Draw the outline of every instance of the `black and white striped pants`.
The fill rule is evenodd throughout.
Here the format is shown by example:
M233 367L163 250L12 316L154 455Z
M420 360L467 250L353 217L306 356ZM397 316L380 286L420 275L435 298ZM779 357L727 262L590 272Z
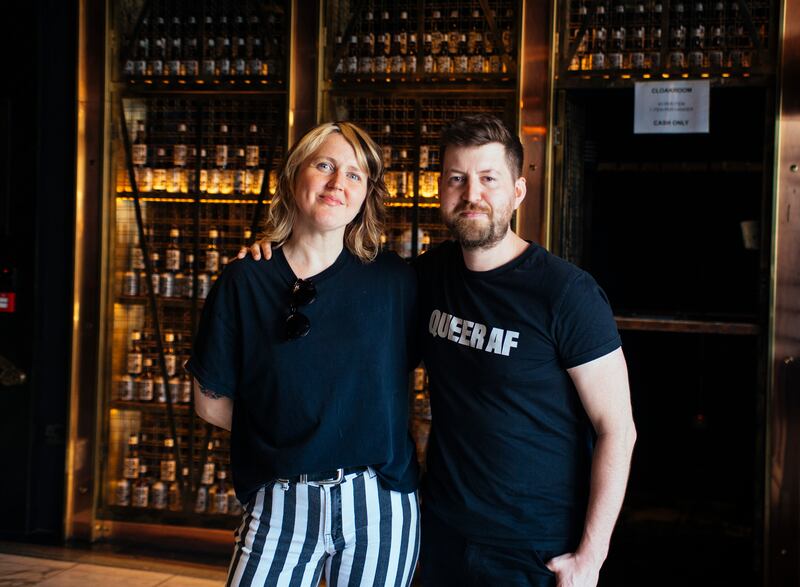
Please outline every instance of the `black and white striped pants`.
M242 523L235 535L236 543L228 574L227 586L247 587L254 586L306 587L318 585L324 568L327 587L361 586L409 587L418 558L420 537L418 497L416 493L404 494L382 488L374 471L370 469L364 472L347 475L342 483L337 485L318 485L314 483L276 483L263 487L246 507Z

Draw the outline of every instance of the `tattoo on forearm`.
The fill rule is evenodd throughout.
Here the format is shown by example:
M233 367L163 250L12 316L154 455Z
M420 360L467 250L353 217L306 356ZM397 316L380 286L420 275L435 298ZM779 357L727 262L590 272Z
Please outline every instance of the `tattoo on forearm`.
M200 385L200 390L202 394L210 399L221 399L224 395L216 393L212 390Z

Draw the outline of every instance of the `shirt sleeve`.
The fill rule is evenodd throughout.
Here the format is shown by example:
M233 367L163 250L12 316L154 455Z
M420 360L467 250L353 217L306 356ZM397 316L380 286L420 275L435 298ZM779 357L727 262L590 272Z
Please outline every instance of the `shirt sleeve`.
M193 345L191 357L184 366L198 381L203 387L218 394L234 398L239 379L238 368L241 351L238 333L240 329L239 313L236 303L234 284L229 273L223 272L212 288L204 305L199 325Z
M565 369L572 368L606 355L622 345L609 301L604 291L588 273L582 271L567 285L556 311L553 333L557 346L560 360Z

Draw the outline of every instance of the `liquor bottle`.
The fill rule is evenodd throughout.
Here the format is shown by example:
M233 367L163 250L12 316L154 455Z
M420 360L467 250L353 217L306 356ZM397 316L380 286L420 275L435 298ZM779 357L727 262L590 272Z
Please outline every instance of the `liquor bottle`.
M167 249L166 253L167 257L165 267L159 278L159 295L166 298L178 297L177 282L177 271L173 268L175 265L170 266L170 261L169 256L171 252L175 256L175 249ZM180 251L178 248L177 253L177 268L180 268ZM173 241L172 233L178 229L171 229L170 234L171 239ZM173 238L177 241L177 236ZM174 246L172 243L170 247Z
M408 31L408 15L406 11L401 11L400 16L399 29L397 35L397 40L399 43L399 53L402 55L406 55L408 51L409 34Z
M445 41L445 35L442 29L441 18L441 12L435 9L432 14L431 31L430 35L431 41L431 55L438 55L441 50L441 46Z
M458 45L458 51L454 59L454 72L458 74L463 74L468 72L469 66L469 57L467 53L467 48L466 35L462 34Z
M194 253L187 253L185 259L185 271L183 275L182 284L177 286L182 297L191 299L194 294L194 283L195 279L194 274Z
M383 35L383 53L387 56L387 60L391 52L391 47L393 30L391 24L389 12L387 9L381 12L381 19L380 30ZM378 51L379 47L376 47L376 52Z
M453 9L450 14L449 25L449 31L447 37L448 52L453 56L457 55L459 48L459 44L461 37L459 22L459 12L457 9Z
M426 34L424 38L423 51L423 72L426 74L432 74L434 71L434 60L432 44L432 34Z
M653 6L653 16L652 20L653 24L650 29L649 38L649 49L650 49L646 63L648 69L655 70L660 69L662 65L661 54L663 43L663 37L661 25L663 8L661 0L656 0Z
M172 150L172 166L166 170L166 191L169 193L177 193L182 191L182 187L186 184L186 171L185 169L187 157L186 133L187 127L182 123L178 125L178 136Z
M375 30L374 14L371 10L367 10L362 27L362 31L366 42L370 43L370 53L374 55L376 39Z
M217 472L217 483L209 489L209 493L210 513L214 514L223 515L228 514L228 508L229 502L227 476L227 472L224 468L220 468Z
M368 75L373 73L374 57L373 53L374 49L374 44L369 34L365 34L362 39L362 43L358 60L358 71L359 73Z
M504 51L509 55L514 55L514 10L510 7L506 9L503 29L501 32L501 38Z
M129 436L125 455L123 459L123 473L122 477L126 479L136 479L139 473L140 459L139 439L138 434L134 433Z
M452 71L452 61L449 49L449 43L442 43L436 59L436 65L437 73L444 75L449 75Z
M150 503L150 483L148 477L148 470L146 464L140 464L139 469L139 476L133 484L132 493L132 506L139 508L147 508Z
M167 163L166 149L163 147L158 147L154 158L152 191L162 192L166 190L167 170Z
M175 349L175 334L172 332L165 332L164 337L164 347L163 347L167 373L168 376L172 376L176 374L177 370L177 357Z
M145 129L143 120L137 120L136 134L131 148L132 162L135 167L135 176L138 192L145 193L152 191L153 181L153 173L151 168L147 166L148 154L148 147L145 138Z
M152 290L155 295L160 295L160 285L159 262L159 255L156 251L149 254L152 272L150 283L147 283L147 276L144 270L140 272L140 290L143 290L142 286L144 283L147 288Z
M226 76L231 74L231 37L227 17L224 13L220 18L217 28L216 47L216 75L221 76Z
M476 54L476 48L478 37L482 37L482 20L480 12L478 9L473 9L471 16L470 29L467 35L467 50L470 55Z
M717 1L714 6L710 30L710 49L708 53L708 67L717 69L723 67L724 63L725 37L725 7L723 1Z
M183 75L187 77L195 77L199 75L199 58L197 21L194 15L190 15L187 20L185 35L185 42L183 43L182 70Z
M169 484L168 491L168 507L169 511L177 512L183 510L183 499L181 486L177 479L175 479ZM189 473L189 467L182 467L182 479L188 479Z
M170 483L176 480L176 466L175 443L173 437L166 437L164 440L162 458L160 462L160 479L165 482Z
M182 373L179 384L179 403L187 404L192 401L193 389L193 379L190 373L184 368L182 368ZM185 364L189 357L183 357L182 364Z
M274 79L282 77L283 73L282 69L283 65L282 45L279 41L279 36L276 34L270 34L265 40L264 48L266 69L263 72L264 75L268 75ZM276 16L272 13L268 15L268 22L269 30L276 31Z
M389 35L389 33L380 33L377 39L374 58L374 73L379 74L389 73L390 67L389 55L386 49L385 37Z
M159 77L164 75L164 62L166 55L166 30L164 18L158 15L155 20L151 38L152 40L151 46L152 50L148 64L148 75Z
M583 69L588 69L589 53L587 49L588 46L587 37L588 30L584 32L580 39L576 38L581 28L574 28L571 40L571 45L578 45L568 69L572 71L577 71ZM577 13L577 18L578 22L582 22L587 18L588 10L585 2L581 1L578 6ZM491 70L491 66L488 68Z
M248 144L246 148L245 161L246 170L245 177L245 192L249 194L260 195L261 191L264 174L264 170L259 168L260 156L258 129L257 125L251 124L249 128Z
M596 6L595 25L592 34L592 43L591 66L591 70L601 70L607 67L606 61L607 39L607 17L605 4L601 2ZM504 41L503 45L504 49L506 45Z
M201 484L209 486L214 483L216 467L214 457L214 445L213 441L209 441L207 445L206 461L204 462L201 478Z
M167 62L164 74L172 77L177 77L181 75L181 60L183 52L182 48L181 27L180 18L174 15L171 20L168 48Z
M246 75L247 69L246 46L246 42L244 37L239 37L232 46L232 67L231 74L241 77ZM241 19L241 15L237 18Z
M248 75L254 76L256 77L264 75L265 64L263 59L264 52L261 38L255 38L253 41L252 50L248 64Z
M405 71L409 74L417 74L417 41L416 34L413 33L409 35L408 48L406 59Z
M691 27L690 32L688 60L688 66L692 69L700 69L704 67L704 57L706 36L704 6L702 2L695 2L693 6Z
M127 355L127 372L132 375L138 375L142 373L143 367L143 356L141 338L141 331L131 331L131 337L130 348Z
M125 478L119 478L116 483L114 493L114 505L125 507L131 506L131 482Z
M645 68L645 56L646 18L646 12L644 2L640 0L634 5L633 26L631 37L631 46L632 50L630 58L630 68L640 70Z
M143 360L144 367L141 374L135 379L137 394L138 401L152 401L154 396L154 380L151 372L152 366L152 361L149 357Z
M212 31L214 30L213 19L209 14L205 19L205 26L206 36L203 50L202 67L202 75L206 77L213 77L216 73L216 39Z
M392 46L392 51L390 59L390 71L393 73L404 73L405 69L405 60L400 39L400 33L394 35Z
M243 167L244 150L241 148L233 151L232 157L225 166L220 168L220 179L219 194L228 195L232 194L234 190L235 175L235 171L239 166ZM238 157L241 152L241 158Z
M197 184L197 188L200 193L207 193L209 176L207 166L208 164L206 148L201 148L200 155L201 167L199 171L199 175ZM194 177L194 170L191 171L191 185L195 186ZM193 160L196 156L196 149L193 148L192 152L193 156Z
M670 26L670 49L668 63L669 69L683 69L686 65L686 59L685 55L687 30L686 28L685 9L683 2L679 0L672 6L673 10Z
M608 67L611 69L622 69L625 67L624 60L624 55L626 38L625 17L625 4L620 0L616 0L612 17L611 40L611 46L608 55Z
M165 404L167 401L167 390L166 381L160 367L160 361L156 357L156 362L159 366L158 368L153 367L154 374L152 379L153 383L153 398L156 403Z
M358 44L356 35L351 35L349 41L347 56L345 62L345 70L347 74L356 74L358 71Z
M334 56L339 56L334 67L334 75L338 75L344 73L345 67L345 58L342 46L343 43L341 34L335 37L334 52Z
M243 512L243 507L241 503L238 499L236 495L235 490L232 484L228 484L228 489L227 493L228 501L228 514L232 516L241 516Z
M482 33L478 33L474 48L474 52L469 56L468 69L469 73L475 73L479 74L484 72L485 64L485 54L482 37Z
M486 47L486 56L485 60L486 64L486 69L488 73L497 74L502 72L502 58L496 51L492 45ZM584 34L584 39L587 37Z
M234 163L233 167L230 171L232 175L232 193L240 195L247 193L247 177L246 158L245 147L240 147L236 149Z
M217 229L210 229L208 235L208 242L205 255L205 271L212 275L216 275L219 271L220 265L220 254L218 246L219 233Z

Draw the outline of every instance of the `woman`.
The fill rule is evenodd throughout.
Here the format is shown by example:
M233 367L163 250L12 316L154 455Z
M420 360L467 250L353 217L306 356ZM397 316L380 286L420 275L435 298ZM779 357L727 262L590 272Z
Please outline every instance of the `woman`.
M206 302L188 369L199 383L194 402L201 418L231 431L231 464L236 495L246 506L228 576L228 585L318 585L323 568L328 585L409 585L416 562L419 539L416 461L408 430L407 378L415 315L415 278L412 270L395 254L379 253L385 190L380 149L363 130L350 122L325 123L310 131L289 151L265 225L264 237L275 246L270 262L247 259L230 264L217 281Z

